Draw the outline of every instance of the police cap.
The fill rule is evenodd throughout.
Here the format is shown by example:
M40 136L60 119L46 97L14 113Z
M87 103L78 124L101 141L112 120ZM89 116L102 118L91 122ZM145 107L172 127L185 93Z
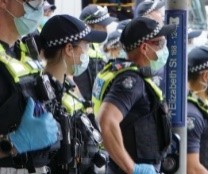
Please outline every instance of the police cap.
M131 20L132 19L127 19L125 20L119 21L117 26L117 30L121 30L122 31L125 27Z
M113 32L109 34L107 41L104 45L105 48L118 48L116 47L120 46L120 41L121 31L116 30L116 31Z
M200 36L202 32L202 30L188 30L188 39L192 39Z
M141 16L143 16L148 14L155 10L157 10L163 7L165 4L164 0L146 0L148 1L144 1L138 4L135 10L134 14L134 18Z
M98 42L98 43L102 42L106 39L107 35L107 33L106 32L98 31L93 30L83 22L80 20L72 16L68 15L56 15L54 16L48 20L42 29L40 36L41 43L44 48L51 48L61 46L67 43L72 43L80 41L80 40L84 40L90 42Z
M188 55L188 71L192 73L195 73L203 70L208 69L208 47L206 46L198 46L200 47L196 47L192 49Z
M115 21L115 18L111 17L108 12L108 10L106 6L104 7L98 5L92 4L91 4L87 6L82 10L80 17L80 19L86 23L87 24L97 24L105 26L109 25L111 22Z
M164 25L162 26L161 24L154 20L146 17L138 17L129 22L122 32L120 40L123 46L124 50L125 50L128 52L133 50L143 43L144 42L160 36L164 36L168 35L176 30L176 25Z

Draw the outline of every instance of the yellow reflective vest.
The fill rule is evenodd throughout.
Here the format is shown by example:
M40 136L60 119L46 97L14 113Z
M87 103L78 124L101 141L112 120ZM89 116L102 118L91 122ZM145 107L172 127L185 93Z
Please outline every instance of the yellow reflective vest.
M102 71L98 73L98 74L95 80L93 88L92 97L93 107L95 116L97 116L98 113L103 100L106 93L107 88L110 87L111 84L114 79L120 74L126 71L133 71L137 72L139 71L138 67L134 65L132 67L130 62L124 62L126 63L125 67L118 70L113 70L112 72L112 62L111 62L107 64L106 65ZM146 78L144 79L147 83L151 84L150 85L157 95L159 100L163 100L162 92L154 83L150 78Z
M68 113L72 116L76 111L80 110L84 110L84 107L82 103L72 96L72 95L76 95L74 94L71 95L67 93L64 93L62 100L62 102L66 109Z
M26 63L27 62L17 60L17 59L10 57L12 56L7 55L2 45L0 43L0 61L5 64L6 67L10 74L13 78L15 83L17 83L19 82L21 77L31 74L33 74L39 72L40 69L36 66L37 69L33 69L33 67Z

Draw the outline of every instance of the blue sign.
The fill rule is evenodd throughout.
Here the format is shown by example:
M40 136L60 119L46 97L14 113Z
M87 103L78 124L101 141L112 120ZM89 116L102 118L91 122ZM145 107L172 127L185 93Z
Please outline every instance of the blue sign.
M173 126L177 126L180 127L185 126L186 110L186 100L187 88L186 90L187 84L187 65L186 52L187 32L186 34L187 28L186 30L187 22L187 11L183 10L168 10L167 13L167 20L166 20L168 24L174 24L178 25L176 31L167 37L167 45L169 49L169 56L168 61L166 65L166 96L167 100L170 110L172 118L172 122Z

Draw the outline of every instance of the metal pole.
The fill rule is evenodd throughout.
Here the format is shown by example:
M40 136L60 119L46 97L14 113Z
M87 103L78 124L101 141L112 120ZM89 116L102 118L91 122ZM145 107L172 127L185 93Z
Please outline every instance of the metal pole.
M168 42L167 44L170 50L170 54L166 69L166 92L167 100L171 113L172 119L173 133L179 135L179 148L178 152L179 158L179 164L178 169L173 173L180 174L186 174L187 138L187 128L186 121L187 111L186 107L187 103L187 61L187 55L186 51L187 43L187 32L188 0L166 0L166 22L169 24L173 23L177 25L177 31L171 36L167 38Z

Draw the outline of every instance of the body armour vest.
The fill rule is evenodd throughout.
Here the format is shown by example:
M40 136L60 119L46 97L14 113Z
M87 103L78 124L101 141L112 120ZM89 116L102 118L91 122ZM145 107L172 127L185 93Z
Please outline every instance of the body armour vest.
M24 63L13 58L6 54L6 53L4 49L1 44L0 47L0 64L1 76L4 80L8 86L8 89L5 89L10 91L10 96L1 104L0 109L0 134L6 134L9 132L13 131L18 126L25 107L25 97L27 97L31 95L33 90L28 90L30 86L32 88L34 80L39 73L39 69L38 65L28 58Z
M62 102L65 107L67 111L70 115L74 115L72 114L79 110L83 110L84 108L83 104L75 98L72 96L76 94L74 94L70 92L72 95L68 94L69 93L64 93L63 95Z
M140 100L136 102L127 115L120 124L121 132L122 130L123 140L125 147L132 158L136 163L151 163L156 164L160 162L165 155L168 148L170 144L171 139L171 135L170 118L169 119L167 104L163 101L162 94L161 90L148 78L144 78L145 89L147 94L147 99L150 103L151 111L148 115L143 115L141 110L139 110L141 105ZM95 113L97 114L103 99L111 84L113 80L118 75L127 71L133 71L142 77L140 74L138 67L129 62L117 63L112 63L107 64L103 70L98 75L95 82L93 90L93 96L92 98L94 106Z
M67 113L69 125L70 140L72 144L71 148L72 156L72 160L67 167L69 171L73 173L73 170L76 170L82 173L87 173L85 172L91 168L94 164L93 160L99 151L99 147L101 139L101 135L94 125L97 123L94 122L93 115L85 113L85 107L79 98L73 93L73 89L66 88L67 79L62 85L54 76L49 75L51 83L54 89L56 95L58 99L63 104L64 108ZM57 167L61 157L59 153L57 159L55 163L51 164L52 170L55 173L65 173L57 170L60 166L59 164ZM76 160L80 158L82 160ZM93 171L88 173L94 173Z

